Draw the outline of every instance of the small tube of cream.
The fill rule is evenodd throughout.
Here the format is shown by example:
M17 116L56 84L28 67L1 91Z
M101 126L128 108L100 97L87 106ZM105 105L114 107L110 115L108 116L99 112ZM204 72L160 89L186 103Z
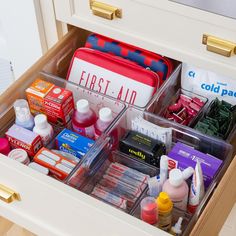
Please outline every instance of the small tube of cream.
M188 210L190 213L194 213L196 210L196 209L204 196L205 192L204 185L203 177L201 165L198 159L197 161L194 173L192 179L192 181L190 189L189 197Z
M162 186L167 179L168 171L168 156L164 155L162 155L160 161L160 182Z

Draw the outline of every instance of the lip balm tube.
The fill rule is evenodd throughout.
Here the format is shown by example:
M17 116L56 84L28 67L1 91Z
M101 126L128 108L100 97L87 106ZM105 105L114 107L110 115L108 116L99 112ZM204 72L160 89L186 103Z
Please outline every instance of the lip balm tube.
M97 183L96 187L102 189L104 191L108 192L124 199L127 200L127 204L130 208L134 204L137 199L137 197L135 197L132 195L130 195L126 193L119 191L119 189L110 187L108 185L108 187L98 184Z
M142 190L144 190L147 184L144 182L138 181L117 171L113 169L108 169L106 172L106 174L116 178L123 182L127 183L133 186L138 187Z
M132 178L142 182L147 182L147 181L150 177L149 175L143 174L143 173L136 170L128 167L119 163L115 162L116 163L111 163L109 167L109 169L111 168L130 177L132 177Z
M127 208L127 200L123 199L122 198L105 191L96 187L95 186L91 194L92 195L93 195L103 200L104 200L104 201L116 206L116 207L126 210Z
M117 179L110 176L109 175L107 179L103 178L99 183L102 185L106 186L110 186L115 187L121 191L128 193L134 196L139 196L142 192L139 188L135 188L135 187L129 185L129 184L122 182Z

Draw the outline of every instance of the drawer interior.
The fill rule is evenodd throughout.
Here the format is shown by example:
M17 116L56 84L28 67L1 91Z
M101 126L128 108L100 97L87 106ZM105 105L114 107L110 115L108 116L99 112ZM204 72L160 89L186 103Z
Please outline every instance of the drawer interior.
M107 133L111 143L116 143L115 147L111 145L107 145L103 146L100 153L92 158L94 159L85 160L78 165L76 170L69 176L66 182L71 186L85 192L90 195L93 189L99 182L107 169L110 162L118 155L126 157L119 149L117 146L117 142L114 142L114 131L119 130L118 140L123 138L127 130L132 130L131 120L138 116L142 116L146 120L154 124L164 127L172 127L172 147L176 142L181 142L190 146L204 153L207 153L214 156L223 161L221 166L215 175L213 180L207 189L204 197L196 211L195 214L191 215L178 209L173 210L173 215L174 223L176 223L180 215L184 218L183 228L184 230L184 235L188 235L201 213L207 203L217 184L225 172L231 160L232 151L230 145L220 140L209 137L196 132L190 128L186 127L181 127L174 123L168 121L162 118L147 112L143 112L134 108L129 108L112 129ZM137 201L133 208L127 212L138 218L140 217L140 201L146 196L147 192L144 191ZM82 184L79 177L84 169L89 170L86 173L86 180ZM137 159L136 162L140 162Z
M57 50L50 55L36 68L26 75L6 93L2 97L6 102L0 104L0 120L1 124L0 133L2 136L13 123L15 119L12 105L15 99L20 98L25 98L25 90L38 76L61 87L72 88L75 100L82 98L89 99L94 110L98 111L101 106L109 106L113 108L114 115L115 119L103 135L97 140L95 144L71 173L65 181L65 183L73 187L90 195L96 185L112 162L120 162L127 166L136 166L136 169L144 173L149 173L150 176L155 176L159 171L159 169L129 157L120 152L118 148L118 142L114 142L114 131L118 141L125 135L126 131L131 129L131 120L139 115L151 123L164 127L171 127L173 132L172 141L172 145L179 141L189 145L201 151L215 156L223 161L220 169L215 176L213 181L207 190L205 196L194 215L190 215L176 209L174 212L174 224L180 215L184 217L184 234L188 235L208 201L216 186L225 172L231 160L231 146L223 141L206 136L194 131L193 129L176 124L160 117L163 111L162 108L166 106L169 98L173 96L180 87L180 69L179 62L175 62L175 69L171 77L160 89L146 107L146 112L136 107L132 107L126 110L126 105L122 103L117 102L111 98L102 96L97 93L71 83L65 82L66 74L73 54L76 49L83 46L90 32L80 29L73 29L66 38L65 42L57 46ZM130 208L126 212L138 218L140 214L139 203L147 195L147 188L145 188L142 193ZM49 148L54 146L54 140L51 141Z

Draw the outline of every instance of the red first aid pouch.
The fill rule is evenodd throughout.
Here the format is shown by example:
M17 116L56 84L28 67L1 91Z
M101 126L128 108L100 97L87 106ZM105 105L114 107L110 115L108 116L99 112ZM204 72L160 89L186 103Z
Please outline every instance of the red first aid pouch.
M117 56L116 56L92 49L86 48L78 48L74 54L67 75L67 80L105 95L107 95L136 106L143 107L146 105L156 91L159 86L160 80L158 75L150 70L146 69L135 63Z

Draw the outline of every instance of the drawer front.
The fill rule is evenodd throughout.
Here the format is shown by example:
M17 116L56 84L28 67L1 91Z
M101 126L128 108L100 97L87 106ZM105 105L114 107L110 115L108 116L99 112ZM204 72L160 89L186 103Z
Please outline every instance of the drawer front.
M58 20L93 31L151 50L172 58L195 65L230 76L236 73L236 56L226 57L207 51L206 46L202 44L202 38L203 34L209 34L227 40L236 41L236 20L228 18L218 15L206 12L176 3L168 1L138 0L102 0L99 2L107 3L118 8L122 9L122 18L116 18L112 20L108 20L93 14L90 8L89 0L54 0L56 16Z

